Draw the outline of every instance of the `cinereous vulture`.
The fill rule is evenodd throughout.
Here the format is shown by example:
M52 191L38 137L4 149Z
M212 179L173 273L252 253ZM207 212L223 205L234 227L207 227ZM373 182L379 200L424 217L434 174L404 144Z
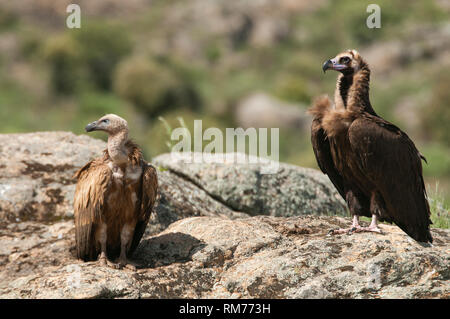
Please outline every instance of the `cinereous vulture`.
M98 131L105 131L108 135L107 148L102 156L91 161L75 173L77 180L74 203L77 257L86 261L98 260L101 265L106 265L116 268L126 267L135 270L135 265L128 260L137 247L144 233L156 199L158 186L156 169L144 160L141 151L137 145L128 138L128 125L126 120L114 114L108 114L96 121L89 124L85 128L87 132ZM117 258L118 262L112 262Z
M327 96L318 97L309 111L313 116L311 131L312 145L319 167L330 179L346 202L353 217L353 223L351 228L332 230L332 234L367 231L372 232L381 232L376 221L392 222L417 241L431 244L432 238L429 228L431 223L429 206L422 171L421 159L425 160L409 137L396 126L377 115L370 102L369 93L370 70L368 65L356 50L348 50L323 63L323 71L331 69L339 72L334 98L334 107ZM362 227L359 223L359 216L372 217L369 227Z

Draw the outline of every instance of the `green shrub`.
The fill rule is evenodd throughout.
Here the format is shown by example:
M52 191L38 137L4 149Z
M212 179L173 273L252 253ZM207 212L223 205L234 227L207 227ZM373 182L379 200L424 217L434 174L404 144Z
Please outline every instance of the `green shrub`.
M17 15L13 12L12 11L2 7L0 7L0 31L13 29L18 23L19 19Z
M43 43L42 39L46 34L41 30L27 26L25 27L21 27L18 34L20 41L20 53L26 60L31 59L37 56L37 60L43 57L38 55L41 53L42 48L45 44L49 44L49 42Z
M73 93L76 87L77 81L79 75L80 53L80 49L76 41L71 37L66 34L63 34L58 36L49 38L49 39L45 44L43 50L44 60L46 60L49 66L51 79L51 85L54 91L59 94L66 94Z
M131 48L131 43L125 31L121 27L113 25L100 23L83 25L81 29L67 31L59 35L49 38L44 47L44 59L48 64L50 69L52 86L57 93L69 94L74 93L79 86L90 89L93 88L107 90L111 87L112 75L116 65L120 59L130 52Z
M131 51L132 45L130 38L123 26L106 23L98 23L94 24L84 24L82 28L70 32L73 36L80 48L82 62L87 70L90 80L94 83L96 87L105 90L110 89L112 82L112 75L118 62Z
M179 107L190 107L195 105L198 100L197 93L189 86L182 81L176 73L167 66L160 64L153 60L142 57L133 57L123 61L118 67L115 76L114 89L123 98L131 102L141 111L151 116Z

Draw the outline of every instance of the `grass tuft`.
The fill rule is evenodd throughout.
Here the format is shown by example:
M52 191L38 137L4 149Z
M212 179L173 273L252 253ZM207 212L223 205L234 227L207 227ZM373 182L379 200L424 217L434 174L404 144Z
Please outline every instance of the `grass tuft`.
M433 191L429 195L429 202L431 215L431 219L433 223L431 226L433 228L442 228L446 229L450 228L450 209L448 205L445 201L445 197L443 193L439 188L439 183L436 183Z

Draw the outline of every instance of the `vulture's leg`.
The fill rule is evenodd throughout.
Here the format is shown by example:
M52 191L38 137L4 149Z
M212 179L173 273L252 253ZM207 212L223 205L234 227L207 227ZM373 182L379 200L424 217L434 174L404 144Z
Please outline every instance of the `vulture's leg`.
M99 256L98 261L101 266L109 266L113 268L118 268L118 265L112 262L107 259L106 251L107 241L107 224L105 223L101 223L96 233L96 238L99 243L101 248L101 252Z
M382 233L381 229L379 228L377 224L378 214L380 214L384 209L384 202L381 196L377 192L373 192L371 196L370 203L370 210L372 214L372 218L371 223L368 227L358 227L353 231L356 232L371 232Z
M131 270L136 270L136 265L135 265L128 260L127 256L127 252L132 242L134 233L135 225L133 224L128 223L123 226L121 233L121 249L119 259L119 265L121 268L124 267Z
M376 214L373 214L372 217L371 224L367 227L360 227L355 230L355 232L371 232L382 233L381 229L378 227L377 220L378 218Z
M375 193L371 197L370 201L364 196L360 193L349 190L346 194L346 201L348 205L349 209L353 216L353 220L351 228L343 228L329 231L328 234L348 234L360 232L376 232L381 233L381 230L377 226L377 215L374 213L380 211L378 206L379 200ZM359 216L364 215L369 209L372 213L372 221L369 227L364 227L360 226L359 221Z

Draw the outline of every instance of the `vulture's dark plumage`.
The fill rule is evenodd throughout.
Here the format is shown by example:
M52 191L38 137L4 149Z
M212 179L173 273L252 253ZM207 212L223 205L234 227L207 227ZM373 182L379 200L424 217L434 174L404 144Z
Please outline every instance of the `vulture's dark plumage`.
M328 97L319 97L309 111L314 115L311 130L311 139L313 148L319 167L330 179L346 202L353 217L353 224L351 228L331 231L335 233L368 231L381 232L377 224L377 220L394 223L415 240L421 242L432 242L429 226L431 224L429 207L422 172L421 158L425 160L409 137L397 127L377 115L370 104L369 93L370 69L356 50L348 50L325 62L322 70L333 69L341 73L338 77L334 98L335 102L333 107ZM373 217L369 227L360 227L358 216Z
M108 148L104 151L104 155L89 162L76 173L77 183L74 200L74 204L77 256L85 261L98 260L103 265L107 265L117 268L125 267L135 269L135 267L128 259L137 247L143 235L156 200L158 184L156 169L144 160L141 151L137 145L128 139L128 126L125 120L114 114L109 114L86 126L86 131L104 131L108 133ZM117 263L112 262L115 258L119 258Z

